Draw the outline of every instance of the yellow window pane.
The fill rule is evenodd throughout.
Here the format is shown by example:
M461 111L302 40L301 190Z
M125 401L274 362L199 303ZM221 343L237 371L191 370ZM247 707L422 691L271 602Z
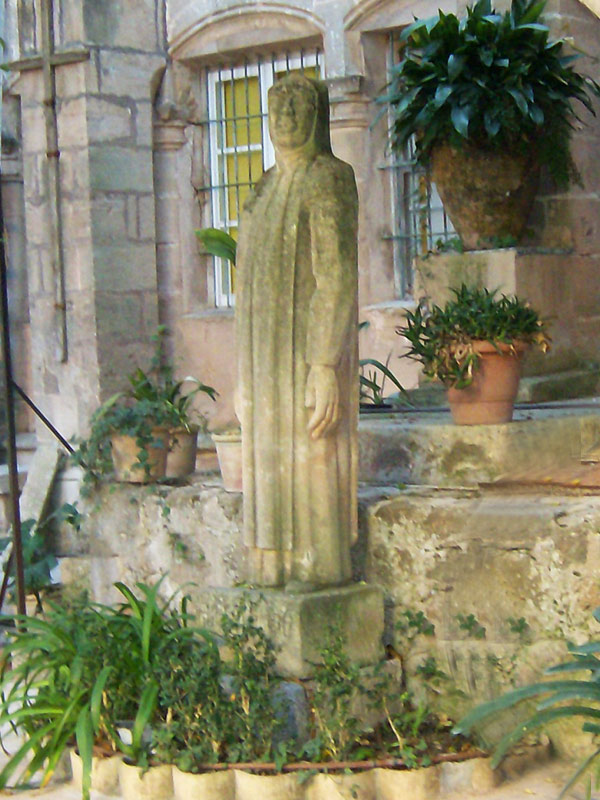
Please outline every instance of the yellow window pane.
M257 76L250 77L242 78L223 83L224 103L225 115L227 119L226 126L226 147L242 146L250 144L260 144L262 136L260 109L259 81Z
M316 66L305 66L304 69L283 70L275 73L277 79L285 77L287 75L298 74L302 74L309 78L320 79L320 69Z

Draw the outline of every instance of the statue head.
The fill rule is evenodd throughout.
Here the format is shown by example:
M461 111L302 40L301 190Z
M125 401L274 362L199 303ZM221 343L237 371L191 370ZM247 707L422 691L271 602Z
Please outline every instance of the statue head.
M277 153L295 152L303 150L331 152L329 133L329 107L327 87L324 83L298 74L292 74L278 80L269 91L269 131Z

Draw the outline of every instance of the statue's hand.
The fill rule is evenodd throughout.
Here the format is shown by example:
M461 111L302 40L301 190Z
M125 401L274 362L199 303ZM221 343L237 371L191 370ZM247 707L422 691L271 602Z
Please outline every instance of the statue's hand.
M315 409L308 423L307 429L313 440L326 436L334 430L339 418L339 391L337 379L334 368L327 366L317 365L311 367L307 379L305 395L305 407Z

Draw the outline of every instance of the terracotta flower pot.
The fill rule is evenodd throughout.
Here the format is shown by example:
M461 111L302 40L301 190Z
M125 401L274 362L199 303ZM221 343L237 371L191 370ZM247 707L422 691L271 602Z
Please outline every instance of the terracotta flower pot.
M436 185L445 210L459 235L466 250L487 249L498 246L498 241L509 237L518 241L524 230L537 189L539 178L539 166L535 157L530 154L524 154L480 149L466 143L460 149L446 144L437 145L432 154L431 165L431 177Z
M135 437L123 434L115 433L111 434L112 457L116 481L136 483L149 483L165 477L168 442L168 433L166 429L161 427L155 427L152 432L154 439L145 449L148 454L147 468L139 462L138 454L140 449Z
M122 796L126 800L171 800L173 792L172 765L162 765L150 768L144 771L143 768L121 761L118 768L119 772L119 780Z
M189 430L182 427L169 430L169 448L167 456L166 469L166 476L169 478L182 478L195 472L198 434L198 427L193 427Z
M213 433L212 437L216 447L219 464L223 480L225 490L229 492L242 492L242 455L241 432L237 430L223 433Z
M122 759L122 755L113 755L115 756L100 757L94 756L92 760L91 788L106 795L114 795L118 793L119 779L118 770L118 766ZM77 788L81 789L82 781L82 761L80 755L74 750L70 750L69 754L71 763L72 779Z
M527 345L517 342L512 346L498 343L499 352L489 341L473 342L475 351L480 354L480 360L471 385L464 389L449 388L447 393L453 420L458 425L493 424L504 423L512 420L514 402L517 395L522 357Z

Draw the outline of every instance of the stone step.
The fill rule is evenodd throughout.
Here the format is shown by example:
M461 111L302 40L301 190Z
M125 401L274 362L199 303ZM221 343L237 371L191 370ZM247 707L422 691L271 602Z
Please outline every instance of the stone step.
M584 453L600 442L600 404L595 398L587 402L573 401L529 409L516 409L513 423L499 425L461 426L453 424L449 413L437 410L362 417L359 424L359 476L361 481L372 484L411 484L445 486L474 486L481 482L490 482L513 471L521 473L530 468L542 469L579 461Z
M600 496L493 494L478 490L450 490L411 488L368 506L365 528L368 532L365 580L382 587L390 613L390 623L403 621L404 610L421 611L434 628L433 635L414 636L404 662L409 679L417 677L427 661L445 676L438 685L446 712L453 716L461 715L465 706L500 694L508 688L536 680L543 670L566 659L566 641L582 642L599 637L592 612L600 603L598 580L598 532L600 525ZM561 731L561 746L567 747L567 729ZM397 647L402 645L402 633L392 634Z

